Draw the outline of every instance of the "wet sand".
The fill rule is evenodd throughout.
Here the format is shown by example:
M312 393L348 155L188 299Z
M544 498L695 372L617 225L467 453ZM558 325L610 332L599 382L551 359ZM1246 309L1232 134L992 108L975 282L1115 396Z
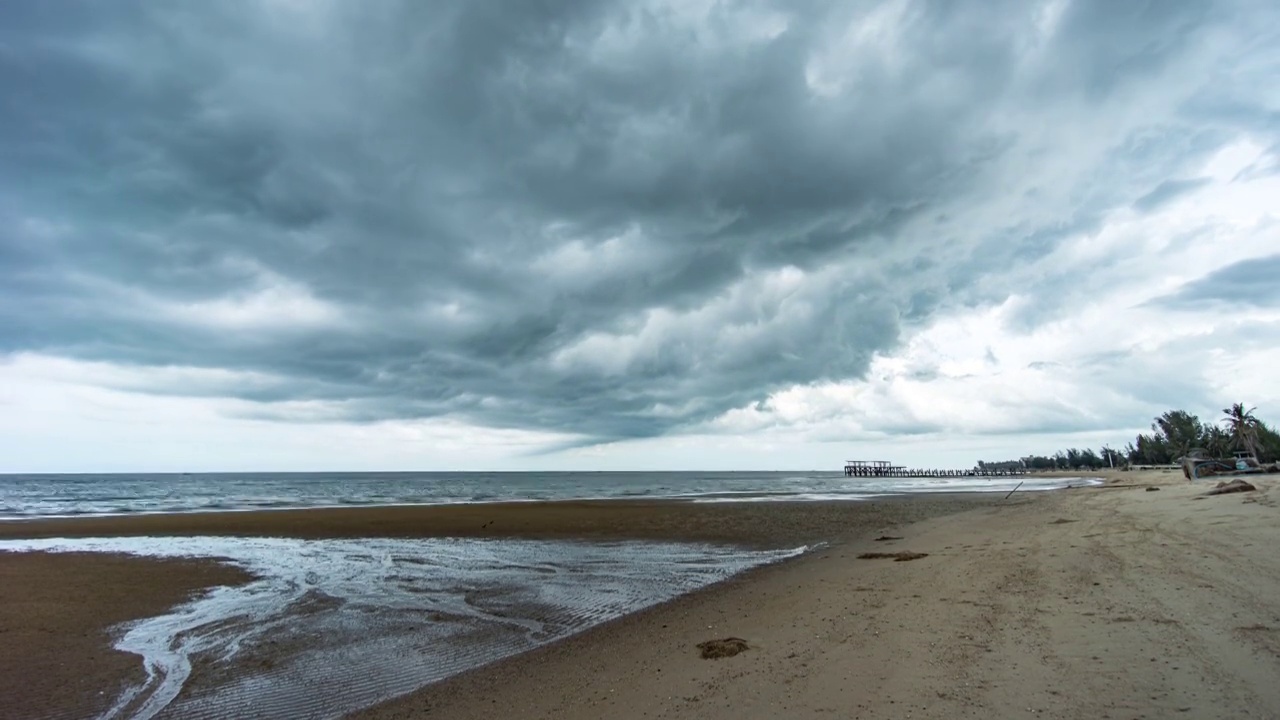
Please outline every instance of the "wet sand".
M248 581L246 573L213 561L173 561L88 553L57 554L0 552L0 683L3 687L0 718L90 718L108 709L123 686L141 681L145 675L137 656L113 650L109 628L123 622L159 614L205 588Z
M32 521L0 521L0 538L159 536L217 536L321 538L383 537L388 538L460 537L555 539L696 541L775 548L842 538L882 522L904 522L970 507L987 505L1000 499L998 494L942 494L849 502L784 502L700 503L673 501L598 501L503 503L439 506L354 507L346 508L69 518Z
M0 538L153 535L216 535L320 538L369 537L486 537L620 539L703 541L778 548L864 536L885 525L901 524L990 504L1000 498L987 495L921 497L874 502L782 503L593 502L345 509L67 519L0 523ZM93 554L0 553L0 630L0 679L23 690L4 717L82 717L107 707L123 685L142 678L139 658L110 650L109 627L126 620L159 614L201 588L245 580L242 572L213 562L179 562ZM191 680L196 687L210 679L199 668Z
M368 720L511 717L615 720L698 717L708 720L851 717L866 718L1280 718L1280 532L1276 478L1257 479L1261 493L1202 497L1210 483L1189 484L1176 473L1114 473L1109 486L1022 497L972 510L878 529L903 539L877 542L867 533L791 563L759 569L715 587L500 663L449 680L358 715ZM750 648L735 657L704 661L696 644L724 636L743 638ZM857 559L863 552L924 552L928 556L908 562Z

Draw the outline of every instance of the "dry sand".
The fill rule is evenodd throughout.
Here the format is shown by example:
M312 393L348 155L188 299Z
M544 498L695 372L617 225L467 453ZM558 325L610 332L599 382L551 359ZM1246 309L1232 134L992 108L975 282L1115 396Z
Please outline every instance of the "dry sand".
M459 534L531 537L626 537L736 541L762 546L830 538L832 545L796 561L751 571L733 580L540 649L445 681L360 714L365 718L612 718L989 718L1280 718L1280 513L1275 506L1276 478L1260 480L1259 492L1200 498L1208 483L1192 486L1175 473L1116 473L1109 487L1000 497L931 499L877 503L712 505L628 503L416 509L219 514L176 526L177 520L141 518L80 526L86 535L171 531L318 536ZM701 659L700 642L740 638L747 648L728 658ZM27 523L27 533L76 534L76 526ZM911 561L858 558L858 554L923 553ZM120 575L100 579L103 588L127 582ZM80 630L100 643L100 627ZM22 533L5 524L0 536Z
M461 676L364 713L363 718L540 718L577 719L685 718L746 720L754 718L1278 718L1280 712L1280 515L1275 506L1275 478L1258 482L1261 492L1196 499L1209 485L1192 486L1175 473L1117 473L1111 487L1042 494L910 525L879 528L903 540L875 542L870 534L786 565L771 567L525 655ZM726 636L744 639L750 648L732 657L704 661L697 643ZM858 560L858 553L900 551L929 553L916 561Z

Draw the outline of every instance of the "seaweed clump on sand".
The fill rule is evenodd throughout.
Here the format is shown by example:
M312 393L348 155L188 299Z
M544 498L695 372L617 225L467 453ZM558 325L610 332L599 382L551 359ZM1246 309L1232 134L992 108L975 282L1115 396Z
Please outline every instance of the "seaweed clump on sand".
M869 552L858 555L858 559L892 559L896 562L905 562L927 557L928 553L924 553L905 551L898 552Z
M703 659L716 659L734 656L750 648L747 642L741 638L729 637L730 638L715 639L702 642L697 645Z
M1217 495L1244 492L1249 492L1256 491L1257 488L1252 484L1240 479L1236 479L1229 482L1219 482L1214 488L1209 490L1205 495Z

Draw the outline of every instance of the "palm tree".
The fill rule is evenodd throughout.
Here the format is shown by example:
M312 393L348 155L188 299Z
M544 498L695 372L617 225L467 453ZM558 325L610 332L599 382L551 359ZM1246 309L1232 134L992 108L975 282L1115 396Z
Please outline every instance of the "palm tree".
M1242 447L1255 457L1258 457L1258 433L1259 421L1253 414L1257 407L1246 410L1243 403L1235 403L1230 407L1223 410L1225 416L1222 422L1226 424L1228 431L1235 442L1236 447Z
M1233 445L1233 435L1219 426L1207 426L1205 432L1202 443L1209 456L1213 458L1221 458L1230 455Z

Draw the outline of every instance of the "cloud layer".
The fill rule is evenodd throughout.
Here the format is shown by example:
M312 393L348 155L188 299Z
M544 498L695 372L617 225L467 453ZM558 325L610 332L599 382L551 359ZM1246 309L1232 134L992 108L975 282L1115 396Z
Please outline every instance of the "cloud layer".
M1092 355L1029 352L1015 374L997 343L1038 343L1100 297L1146 323L1201 308L1237 302L1225 286L1246 287L1259 323L1275 322L1275 227L1253 210L1247 225L1228 216L1235 187L1272 187L1280 144L1280 9L1265 0L806 3L764 2L519 3L242 1L213 3L4 3L0 22L0 353L124 367L94 381L129 393L229 400L235 416L290 422L370 422L437 418L469 425L549 433L575 444L787 424L777 398L860 387L810 419L852 432L934 433L961 427L943 406L956 392L996 415L1036 387L1121 386L1169 364L1171 398L1210 396L1222 383L1188 382L1180 365L1119 336ZM1118 397L1111 404L1038 398L975 432L1120 427L1149 410ZM992 324L980 349L1000 388L960 381L946 369L964 338L941 339L934 357L918 356L929 335L985 317ZM1142 290L1129 296L1080 278L1127 262ZM1164 260L1206 257L1172 286ZM1214 159L1244 147L1231 177L1215 176ZM1188 221L1185 210L1217 192L1223 204ZM1155 223L1185 236L1143 237Z

